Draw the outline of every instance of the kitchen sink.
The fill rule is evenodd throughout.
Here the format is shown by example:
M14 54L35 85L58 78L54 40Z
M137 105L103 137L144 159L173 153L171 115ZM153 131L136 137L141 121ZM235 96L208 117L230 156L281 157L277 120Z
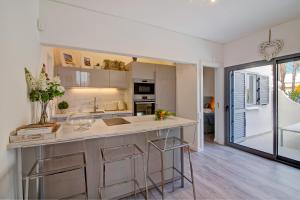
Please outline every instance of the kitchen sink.
M120 125L124 124L128 124L131 123L126 120L122 118L111 118L109 119L103 119L104 123L108 126Z

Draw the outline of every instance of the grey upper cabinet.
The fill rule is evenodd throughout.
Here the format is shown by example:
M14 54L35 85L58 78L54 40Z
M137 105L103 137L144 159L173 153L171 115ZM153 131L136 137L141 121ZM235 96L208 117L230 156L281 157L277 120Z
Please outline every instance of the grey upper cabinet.
M90 87L103 88L109 88L109 70L95 69L93 69L90 73L91 80L90 85Z
M87 69L76 67L56 67L56 74L59 75L63 86L67 88L76 87L83 87L106 88L117 88L124 89L128 88L128 72L126 71L107 70L99 69Z
M90 70L86 69L80 69L80 86L83 87L91 87L91 74L92 74Z
M155 79L155 68L156 68L155 64L143 63L137 62L133 62L128 65L131 67L132 73L132 78L135 79Z
M109 70L109 87L113 88L117 88L124 89L128 88L128 73L129 72L125 71Z
M81 73L80 68L72 67L57 67L56 70L56 75L58 75L60 77L62 86L67 87L65 88L76 87L80 87L81 85Z
M156 108L159 109L164 109L172 112L176 112L176 67L174 66L160 65L156 65L155 81L156 85Z

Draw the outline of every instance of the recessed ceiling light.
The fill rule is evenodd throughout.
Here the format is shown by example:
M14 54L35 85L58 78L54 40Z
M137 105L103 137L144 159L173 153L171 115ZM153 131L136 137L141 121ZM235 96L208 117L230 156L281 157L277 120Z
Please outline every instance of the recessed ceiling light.
M211 2L212 3L213 3L217 0L210 0Z

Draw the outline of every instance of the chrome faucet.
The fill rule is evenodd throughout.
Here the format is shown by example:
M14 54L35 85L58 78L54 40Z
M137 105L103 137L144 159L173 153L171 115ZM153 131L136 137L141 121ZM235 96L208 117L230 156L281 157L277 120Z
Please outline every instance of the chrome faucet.
M93 112L96 112L98 108L98 105L95 103L97 103L97 99L98 98L94 97L94 101Z

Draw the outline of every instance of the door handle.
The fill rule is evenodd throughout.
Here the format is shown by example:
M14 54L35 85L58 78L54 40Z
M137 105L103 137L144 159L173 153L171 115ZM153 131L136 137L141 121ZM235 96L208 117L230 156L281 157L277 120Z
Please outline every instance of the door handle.
M229 110L229 105L226 105L225 110L227 113Z

